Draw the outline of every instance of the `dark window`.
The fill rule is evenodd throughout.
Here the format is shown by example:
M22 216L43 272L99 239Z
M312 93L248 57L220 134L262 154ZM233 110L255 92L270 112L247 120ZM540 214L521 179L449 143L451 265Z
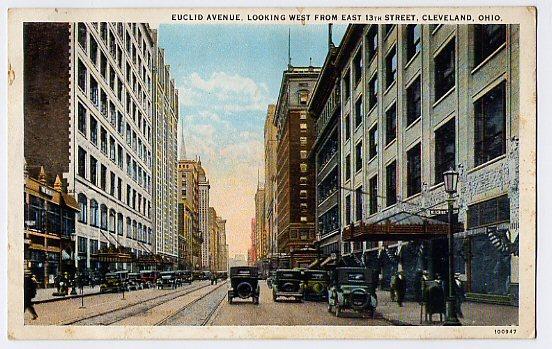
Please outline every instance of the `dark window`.
M394 46L394 48L390 50L385 59L386 69L386 78L385 82L386 84L386 88L388 88L395 80L397 76L397 60L396 49Z
M378 145L378 134L377 123L376 125L372 127L369 131L369 159L373 158L377 155L378 151L377 147Z
M417 77L415 81L411 83L411 84L407 89L407 126L411 125L415 121L421 116L421 96L420 77Z
M378 192L377 188L378 188L377 180L377 176L373 176L369 181L370 192L369 193L370 197L369 201L370 199L369 205L370 203L369 212L371 214L373 214L377 212Z
M453 88L455 84L455 39L452 39L441 51L434 59L435 67L435 100L439 99L446 94L449 90Z
M363 194L362 186L358 188L357 188L355 192L356 196L356 215L355 217L357 221L358 221L362 220L363 210L363 198L364 192Z
M86 109L79 101L78 103L78 130L85 135L86 135L86 126L87 120Z
M475 48L474 57L474 65L477 66L487 58L503 44L506 42L506 25L496 24L487 24L485 25L475 25L474 30L474 44Z
M115 195L115 184L116 182L115 175L114 173L110 171L110 195Z
M350 80L350 73L348 70L344 77L344 81L343 84L345 101L349 99L351 91Z
M347 225L351 223L351 199L350 195L347 195L345 199L345 221Z
M123 236L123 223L124 219L122 214L120 213L118 213L117 216L117 234L121 236Z
M78 193L78 200L80 212L78 214L78 221L83 223L87 223L88 211L88 200L86 196L84 194L80 193L79 195Z
M450 169L455 169L455 140L456 136L455 131L455 119L453 118L445 124L435 131L435 176L434 183L437 184L443 182L443 173Z
M386 112L386 145L390 144L391 142L395 140L396 136L396 104L393 104Z
M386 167L386 206L391 206L397 202L396 177L396 162L394 161Z
M97 107L99 106L99 90L97 81L92 77L90 77L90 99L93 104Z
M78 253L81 254L86 254L87 252L87 238L85 237L80 237L79 235L78 240Z
M355 128L359 126L362 123L363 119L363 109L362 96L356 101L355 106Z
M350 116L351 115L346 115L345 118L345 140L348 140L350 137L351 133Z
M355 160L355 171L357 172L361 170L362 168L363 155L362 146L362 142L360 142L356 145Z
M468 209L468 228L472 228L496 224L498 223L507 222L510 220L510 205L508 195L504 195L499 197L469 206Z
M86 158L87 156L86 152L83 148L79 147L78 150L78 175L83 178L86 178Z
M97 159L92 156L90 156L90 181L95 185L97 185Z
M475 112L475 166L482 164L504 154L506 150L506 131L505 126L506 122L505 107L505 83L501 83L475 102L474 108Z
M406 29L407 39L407 62L417 54L421 48L421 25L407 25Z
M97 64L98 56L98 47L97 43L95 39L91 37L90 40L90 57L91 61L95 64Z
M362 46L358 51L356 55L353 60L354 72L354 86L356 87L361 80L362 76L362 70L363 66L362 57Z
M107 219L108 211L107 206L104 204L103 203L100 207L100 225L101 229L106 230L108 229L108 217Z
M369 83L368 90L369 95L368 98L368 109L370 110L375 106L377 102L378 88L378 83L377 72L372 78Z
M419 143L407 152L407 196L411 196L421 192L421 147Z
M100 186L104 192L107 185L107 167L106 167L103 165L101 165L100 168Z
M122 180L123 179L119 178L117 180L117 198L120 200L122 200Z
M101 151L106 154L107 154L107 132L102 126L101 128L100 136L101 138Z
M350 154L346 156L345 165L345 179L348 180L350 179L351 173L351 158Z
M99 214L98 209L98 205L97 201L93 200L91 200L90 203L90 225L93 226L98 226L98 216Z
M368 51L367 52L367 60L369 63L372 59L372 58L376 56L377 52L378 44L378 35L377 37L378 26L373 24L368 32L368 33L366 38Z
M78 63L78 85L81 90L85 92L86 92L87 74L87 70L84 64L79 60Z
M79 24L78 22L78 41L80 45L84 50L85 51L87 51L87 29L85 23L80 22Z
M90 140L93 144L97 146L97 121L95 118L91 116L90 119Z

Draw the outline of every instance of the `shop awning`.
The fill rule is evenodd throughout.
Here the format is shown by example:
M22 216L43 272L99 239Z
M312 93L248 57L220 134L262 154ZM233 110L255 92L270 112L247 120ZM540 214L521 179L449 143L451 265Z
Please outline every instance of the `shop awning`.
M386 218L374 223L367 223L361 222L358 224L352 224L344 228L342 236L344 241L400 241L425 240L447 236L448 232L448 223L438 220L403 211L394 214ZM455 233L460 232L464 230L463 224L457 224L455 227Z
M92 258L100 262L115 263L128 263L133 262L134 258L133 254L131 253L129 249L121 246L117 248L108 247L107 249L100 249L95 253L91 255L91 259Z
M64 202L68 207L72 208L77 211L80 211L80 209L79 205L73 196L65 193L62 193L62 198Z

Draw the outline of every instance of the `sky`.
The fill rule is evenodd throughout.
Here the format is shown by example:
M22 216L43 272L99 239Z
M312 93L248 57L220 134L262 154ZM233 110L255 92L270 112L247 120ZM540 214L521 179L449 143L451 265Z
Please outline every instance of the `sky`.
M250 244L251 220L254 216L254 196L259 180L263 183L264 155L264 123L268 105L276 103L283 72L288 66L288 29L291 37L291 64L297 66L308 66L311 58L314 66L322 66L328 50L328 25L164 25L159 26L159 45L165 49L166 63L171 66L171 74L179 91L180 114L179 127L183 129L187 159L200 158L210 183L210 205L216 209L218 215L227 219L226 230L229 255L246 254ZM333 26L333 42L338 45L347 26Z

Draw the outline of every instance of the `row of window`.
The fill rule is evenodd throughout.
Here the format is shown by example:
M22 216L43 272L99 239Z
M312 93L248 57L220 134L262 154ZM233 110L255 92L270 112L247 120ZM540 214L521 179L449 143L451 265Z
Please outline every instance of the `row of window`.
M55 234L60 234L66 236L74 235L75 229L75 212L67 207L63 207L52 202L30 194L26 196L26 201L24 202L25 216L25 227L41 232Z
M95 227L99 227L100 229L114 233L120 236L124 236L124 217L122 213L117 213L114 209L110 209L104 204L99 205L95 199L91 199L88 207L88 198L82 193L78 195L78 200L80 211L78 217L79 222ZM147 227L146 225L126 217L126 236L127 238L147 243L151 243L151 228Z
M503 155L506 151L506 82L502 82L474 102L474 166L478 166ZM434 166L434 174L433 183L437 184L443 181L442 174L447 170L455 167L456 141L456 132L455 119L453 118L440 127L435 131ZM407 168L413 179L407 181L408 197L421 191L420 182L421 153L419 144L407 151ZM378 134L377 124L368 131L369 150L368 155L368 161L376 156L378 151ZM355 171L361 171L363 164L363 146L362 141L355 145ZM351 154L345 156L345 181L349 180L351 176ZM393 107L386 115L392 119L396 117ZM392 135L396 134L396 127L392 127ZM389 138L389 128L387 128L386 133ZM388 119L386 127L391 123Z
M122 192L123 186L123 182L121 178L118 178L114 172L109 171L109 192L107 187L108 175L108 170L106 166L102 164L94 157L92 155L87 159L87 153L83 148L78 147L78 161L77 174L84 179L86 179L94 185L100 188L107 193L121 201L123 201L123 196ZM150 217L151 203L135 189L129 184L127 184L126 204L145 216ZM88 159L89 163L88 167L89 171L87 177L86 168Z
M123 147L117 142L113 136L108 136L107 130L103 127L98 125L98 120L92 115L88 115L87 109L79 101L78 106L78 129L84 137L88 138L93 145L98 147L98 130L100 135L100 140L99 145L101 150L113 163L118 165L119 168L124 169L124 159L125 157ZM144 189L151 193L151 178L138 162L127 152L126 156L127 164L127 174ZM147 151L146 146L140 139L136 140L136 133L130 129L130 127L127 123L127 144L137 150L138 156L145 162L148 167L151 167L151 152ZM119 117L115 123L119 123L123 116L119 113ZM87 130L87 120L89 126ZM122 128L121 124L119 127Z

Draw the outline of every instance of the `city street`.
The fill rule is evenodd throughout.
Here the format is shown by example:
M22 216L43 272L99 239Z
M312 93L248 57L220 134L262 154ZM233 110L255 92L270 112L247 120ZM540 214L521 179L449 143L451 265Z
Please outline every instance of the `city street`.
M272 299L272 291L267 287L266 282L261 281L261 297L259 305L254 305L249 301L238 301L230 306L226 299L228 283L223 281L214 286L207 281L197 281L176 290L166 290L148 289L124 293L126 298L122 299L122 293L113 293L89 296L83 299L85 308L81 308L81 298L66 299L53 302L38 304L35 307L39 315L38 320L31 320L29 313L25 314L25 323L29 325L117 325L179 326L228 325L373 325L391 325L388 321L379 318L373 319L352 314L338 318L327 312L326 302L306 302L301 303L284 300L276 304Z

